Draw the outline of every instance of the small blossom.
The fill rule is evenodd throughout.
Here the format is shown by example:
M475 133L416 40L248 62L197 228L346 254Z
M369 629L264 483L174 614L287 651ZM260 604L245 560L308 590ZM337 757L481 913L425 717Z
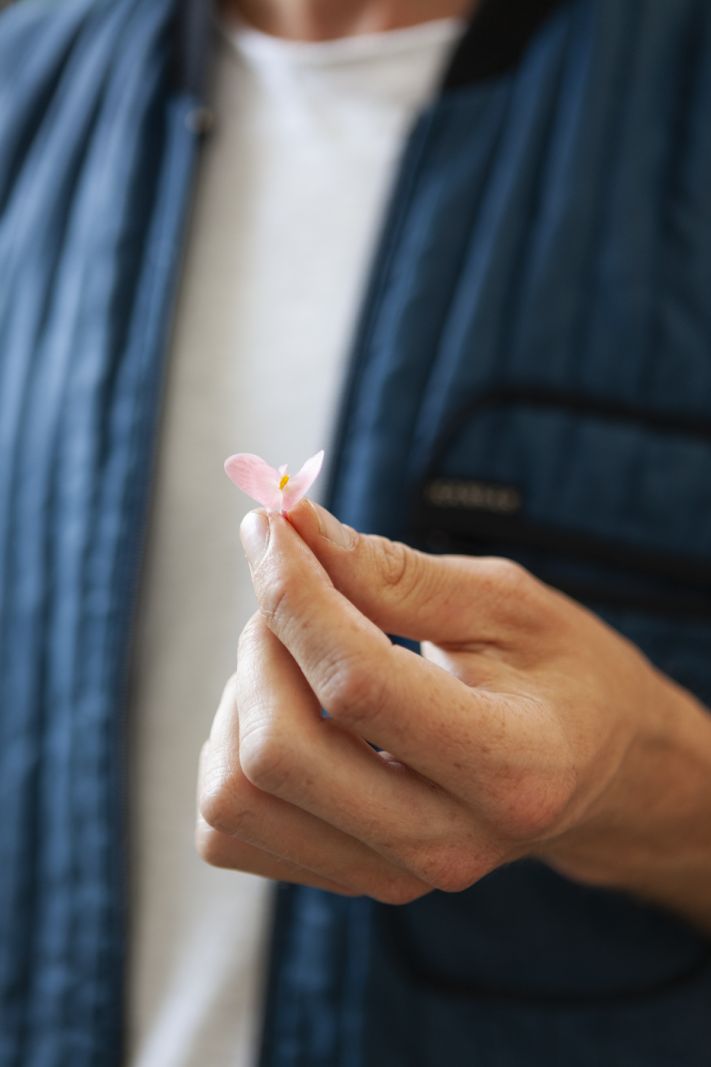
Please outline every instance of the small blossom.
M286 515L306 494L316 479L321 469L325 452L321 450L305 462L296 475L289 475L287 464L274 469L259 456L247 453L239 453L231 456L225 461L224 468L227 475L238 487L268 510Z

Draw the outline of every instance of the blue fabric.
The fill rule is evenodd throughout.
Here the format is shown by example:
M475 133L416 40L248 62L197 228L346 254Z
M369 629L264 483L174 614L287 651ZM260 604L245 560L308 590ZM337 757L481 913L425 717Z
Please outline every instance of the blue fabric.
M194 153L194 139L183 119L190 102L168 92L172 5L162 0L117 0L111 3L19 4L0 18L0 278L0 775L3 818L0 833L0 1064L16 1067L62 1067L120 1063L123 1034L124 930L124 733L126 644L138 562L164 336L177 245Z
M515 488L523 503L517 533L544 522L551 545L516 547L490 536L485 549L514 555L556 584L583 582L595 592L607 588L613 604L588 602L666 671L711 704L711 275L711 140L704 125L711 103L711 7L693 2L581 2L562 6L537 34L514 72L446 94L423 116L413 134L361 318L331 486L331 505L350 524L433 547L443 536L432 508L420 519L426 486L439 477ZM433 894L405 908L333 899L298 888L282 892L264 1067L340 1064L617 1065L708 1064L711 1037L709 941L672 917L614 893L573 885L539 864L525 861L498 871L462 895ZM456 550L481 550L480 517L462 515L445 535ZM590 558L568 558L559 546L584 537ZM597 549L625 559L622 569L596 560ZM692 578L675 576L680 560L687 561Z
M702 0L571 0L540 27L513 71L443 93L420 118L407 145L361 315L334 453L331 504L350 523L432 547L510 552L560 587L576 583L590 603L666 671L711 704L711 306L711 143L706 128L711 102L711 8ZM176 0L24 1L0 16L0 841L0 1067L107 1067L121 1060L125 942L126 673L169 318L196 149L187 115L197 101L171 78ZM655 1067L708 1065L711 970L707 941L678 920L615 894L574 885L530 861L497 872L463 895L434 894L402 909L285 886L279 890L263 1067L360 1067L440 1064ZM483 535L481 514L433 508L429 488L440 479L516 487L521 510Z

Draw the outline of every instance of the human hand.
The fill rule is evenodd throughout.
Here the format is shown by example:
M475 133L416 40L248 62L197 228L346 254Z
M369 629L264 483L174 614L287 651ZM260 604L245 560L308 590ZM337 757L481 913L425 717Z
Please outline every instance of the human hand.
M655 895L653 883L665 885L659 900L677 907L675 878L657 877L659 844L688 824L693 839L700 790L708 765L704 759L691 770L689 749L700 746L710 755L709 722L690 696L658 672L632 644L580 606L507 559L425 555L381 538L359 535L310 503L301 503L287 519L254 511L246 517L242 532L260 608L241 635L236 673L229 681L201 760L199 850L208 862L395 903L407 902L433 889L461 891L498 866L524 856L537 856L573 878ZM422 657L390 642L385 632L422 641ZM705 859L697 873L708 894ZM690 845L704 856L704 841ZM674 781L673 799L663 788Z

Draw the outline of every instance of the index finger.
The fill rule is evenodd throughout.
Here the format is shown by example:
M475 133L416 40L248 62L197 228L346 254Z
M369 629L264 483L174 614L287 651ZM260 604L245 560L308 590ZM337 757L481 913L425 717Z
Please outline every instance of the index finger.
M465 799L485 806L503 759L524 758L542 743L531 709L519 707L514 700L503 701L499 693L466 685L438 666L401 647L392 645L386 635L335 588L323 567L283 517L251 513L243 525L246 542L255 532L253 523L269 523L267 546L251 568L259 606L270 629L290 651L323 707L345 727L390 752L413 769ZM476 753L476 761L463 759L463 753ZM492 671L487 661L487 678Z
M508 647L527 634L540 629L546 612L550 610L552 590L545 591L541 582L514 561L501 557L430 554L381 536L362 534L343 524L324 508L305 499L289 515L289 521L323 566L336 587L367 616L386 632L421 641L459 645L470 643Z

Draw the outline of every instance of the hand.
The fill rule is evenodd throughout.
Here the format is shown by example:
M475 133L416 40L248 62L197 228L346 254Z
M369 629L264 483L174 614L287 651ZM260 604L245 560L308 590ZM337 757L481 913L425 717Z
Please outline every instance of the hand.
M199 850L208 862L395 903L407 902L433 889L461 891L498 866L523 856L537 856L574 879L632 890L706 923L711 875L709 788L711 724L692 697L658 672L633 645L585 609L506 559L426 555L381 538L359 535L306 501L286 519L252 511L242 528L260 608L241 635L236 673L229 681L201 760ZM385 632L422 641L422 657L390 642ZM680 852L680 834L688 845L681 864L663 855Z

